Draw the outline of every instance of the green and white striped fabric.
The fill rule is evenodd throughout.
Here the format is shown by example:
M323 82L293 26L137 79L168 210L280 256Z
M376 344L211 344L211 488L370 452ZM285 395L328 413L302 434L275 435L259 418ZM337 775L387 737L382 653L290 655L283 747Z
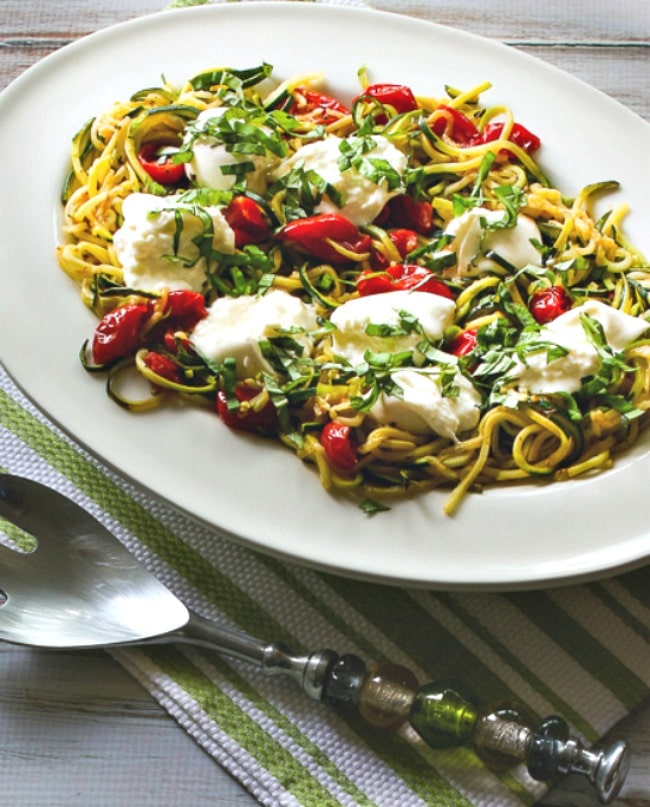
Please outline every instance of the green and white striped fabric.
M650 569L646 568L613 579L554 590L513 593L443 593L363 583L305 569L258 554L220 537L120 479L61 434L24 398L5 374L0 373L0 464L8 471L42 481L85 506L112 530L121 541L181 599L200 614L269 640L282 639L296 650L329 648L359 654L368 662L387 659L411 667L420 681L451 680L484 702L511 700L521 703L537 718L557 712L569 720L575 733L591 744L648 696L650 689ZM407 729L395 734L380 733L357 718L344 717L308 700L292 681L267 677L253 668L196 648L165 647L115 650L114 655L213 758L231 772L263 805L367 805L411 807L424 804L449 807L531 805L544 793L544 786L531 780L522 767L495 776L467 748L432 752Z

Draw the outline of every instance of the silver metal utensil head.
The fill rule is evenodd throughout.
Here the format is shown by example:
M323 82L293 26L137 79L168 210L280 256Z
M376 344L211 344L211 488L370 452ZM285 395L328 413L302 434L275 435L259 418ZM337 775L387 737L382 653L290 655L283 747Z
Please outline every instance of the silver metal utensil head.
M36 548L25 554L0 545L0 589L3 593L0 610L0 640L43 647L93 647L140 640L180 628L188 622L189 614L185 606L132 556L111 533L82 509L55 492L31 480L0 474L0 514L35 538Z

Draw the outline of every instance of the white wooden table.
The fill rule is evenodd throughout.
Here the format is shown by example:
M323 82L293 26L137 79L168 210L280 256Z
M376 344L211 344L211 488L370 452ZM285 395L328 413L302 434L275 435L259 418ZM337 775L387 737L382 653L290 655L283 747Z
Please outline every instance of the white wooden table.
M76 805L99 807L136 807L178 805L240 807L256 803L210 759L194 743L108 655L102 652L75 653L39 652L0 644L0 807L66 807ZM394 0L394 8L501 40L563 68L608 93L650 121L650 5L649 0L620 0L614 3L597 0L502 0L498 5L485 0ZM161 10L164 0L0 0L0 89L41 57L79 36L132 17ZM634 751L632 770L615 807L650 807L650 705L645 705L616 729L631 741ZM595 803L589 789L575 778L563 782L543 803L557 807L586 807Z

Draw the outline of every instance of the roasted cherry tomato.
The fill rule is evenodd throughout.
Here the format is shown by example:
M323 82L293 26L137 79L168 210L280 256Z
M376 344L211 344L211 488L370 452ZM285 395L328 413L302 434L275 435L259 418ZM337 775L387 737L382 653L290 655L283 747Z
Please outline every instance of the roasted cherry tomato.
M428 268L415 264L394 264L379 272L371 270L363 270L357 281L357 288L361 296L365 296L401 290L408 290L421 291L452 299L453 295L448 286L434 275Z
M239 410L232 410L228 409L227 397L224 391L220 390L217 394L216 404L217 412L228 427L237 430L250 432L266 436L276 435L278 431L278 420L276 410L270 401L259 411L249 409L245 411ZM235 392L237 399L240 403L251 400L258 395L259 391L243 386L237 386Z
M191 331L200 320L207 316L207 312L203 295L195 291L182 289L176 289L169 291L164 310L164 317L151 329L148 340L149 344L161 342L169 352L176 353L178 349L176 334ZM184 337L182 341L185 348L191 352L192 348L188 340Z
M181 383L181 374L179 368L172 359L162 354L156 352L150 351L143 358L144 364L155 374L170 381L177 383Z
M540 148L541 142L539 137L531 132L520 124L514 123L510 134L508 140L519 146L527 153L533 153ZM504 123L496 122L487 125L474 141L476 143L485 143L492 142L499 139L503 133ZM507 156L511 157L513 155L504 148L503 153Z
M471 146L495 141L501 137L505 125L501 122L492 122L487 124L482 131L479 131L473 121L457 109L444 105L439 105L431 125L432 130L439 136L445 134L460 145ZM520 124L514 123L508 139L528 153L532 153L539 149L541 142L539 137ZM508 152L504 149L504 154L511 156Z
M167 351L173 354L177 353L179 349L179 343L186 352L194 354L194 350L192 344L186 336L185 336L178 333L184 329L177 329L173 327L170 327L163 333L162 342Z
M207 316L207 312L203 295L198 292L182 289L176 289L169 292L167 303L165 310L167 323L173 321L174 326L179 330L191 330L196 324L200 320Z
M422 235L428 234L433 226L433 209L430 203L426 201L417 201L408 195L399 195L389 200L377 218L375 223L389 227L411 229Z
M540 324L544 324L550 322L571 308L572 304L571 298L565 289L561 286L555 285L540 289L533 293L529 302L529 308L536 321Z
M379 83L368 86L364 90L355 100L362 98L369 97L378 100L381 104L393 107L397 113L403 113L414 110L418 108L418 104L411 89L407 86L398 84Z
M402 228L388 231L388 236L395 247L401 258L404 258L417 248L419 243L418 238L418 234L413 230ZM386 268L390 263L387 257L382 253L375 250L371 257L371 263L374 269L378 270Z
M235 234L235 246L240 249L245 245L261 243L269 237L270 229L258 204L252 199L246 196L235 196L222 213Z
M349 110L339 101L335 98L320 92L303 88L295 88L293 95L293 103L289 109L290 114L297 117L308 116L317 123L324 125L328 125L349 114Z
M448 347L448 351L454 355L460 357L471 353L477 345L477 329L468 329L457 334L452 340Z
M99 365L109 364L128 355L141 345L143 329L151 314L151 305L144 303L126 304L112 310L106 314L96 327L92 342L91 351L93 361Z
M468 117L455 108L444 105L440 105L437 109L441 112L435 115L430 128L440 137L445 134L454 141L462 145L470 144L478 135L478 129Z
M418 233L413 230L405 228L400 228L389 231L388 236L395 246L401 257L404 258L418 247Z
M338 423L334 421L328 421L320 433L320 442L330 463L341 470L350 471L356 466L358 459L353 434L349 425Z
M333 264L346 263L349 259L336 250L330 241L357 255L369 252L372 240L370 236L362 234L354 224L340 214L334 213L326 213L292 221L284 226L277 235L278 239L282 241L292 243L311 255Z
M180 183L185 176L185 169L183 164L174 164L172 155L161 153L165 146L164 144L153 142L148 142L142 145L138 153L138 160L144 169L154 181L162 185L175 185Z

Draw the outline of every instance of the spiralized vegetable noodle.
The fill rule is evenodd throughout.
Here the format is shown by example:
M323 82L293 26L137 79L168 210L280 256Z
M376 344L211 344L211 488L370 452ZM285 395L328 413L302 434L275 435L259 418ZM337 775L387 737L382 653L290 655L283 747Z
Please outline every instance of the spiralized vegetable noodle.
M357 96L346 104L323 93L321 76L303 75L275 84L269 65L243 70L221 68L198 75L179 88L167 85L140 91L90 120L72 140L71 169L62 193L66 220L57 259L101 322L83 354L86 370L107 373L109 395L134 411L167 404L179 397L214 408L229 426L276 437L318 470L323 486L355 495L369 513L382 508L389 499L442 487L451 490L444 509L452 515L468 492L536 477L559 481L605 470L640 435L650 406L649 267L623 234L624 204L595 218L593 200L618 187L615 181L596 182L569 199L539 165L544 145L506 107L483 105L491 85L446 90L444 97L414 96L408 88L371 83L362 70ZM205 346L230 323L259 322L260 300L298 318L273 324L225 354L210 355ZM145 236L129 252L139 194L147 194L142 226L160 236L164 221L174 221L167 245L156 258L166 272L159 283L143 270ZM152 388L140 401L125 399L118 381L127 367L136 367ZM286 308L277 293L294 298Z

